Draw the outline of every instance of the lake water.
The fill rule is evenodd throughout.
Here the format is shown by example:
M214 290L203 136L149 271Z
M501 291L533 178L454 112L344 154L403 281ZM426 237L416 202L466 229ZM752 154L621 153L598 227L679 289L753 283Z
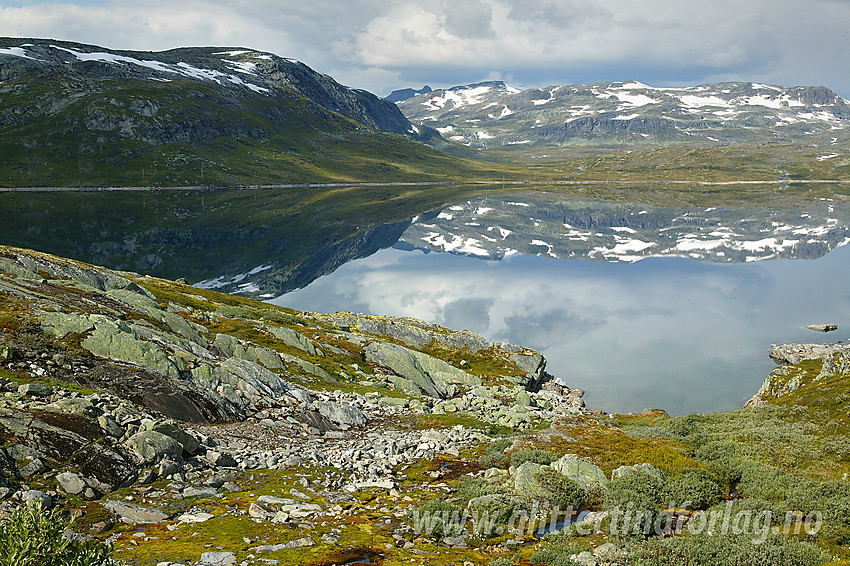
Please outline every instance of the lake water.
M850 314L848 212L833 202L819 202L804 210L778 211L739 209L687 211L585 201L567 203L546 195L530 195L518 203L516 197L464 202L416 220L395 247L347 264L302 289L281 296L272 302L302 310L329 312L340 310L416 317L456 329L470 329L491 340L512 342L539 350L547 357L549 372L588 392L584 398L591 407L625 413L658 406L674 414L739 408L754 393L774 365L767 355L771 343L836 341L843 338ZM814 322L838 323L839 331L825 336L803 328Z

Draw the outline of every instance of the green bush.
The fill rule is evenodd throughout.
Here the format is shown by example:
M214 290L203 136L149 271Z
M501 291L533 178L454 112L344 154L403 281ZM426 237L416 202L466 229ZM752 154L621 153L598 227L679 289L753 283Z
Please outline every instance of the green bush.
M29 505L17 509L5 520L0 525L0 566L114 566L112 546L95 541L80 543L72 542L64 537L63 533L67 527L62 520L57 510L43 510L40 505Z
M512 518L517 514L528 514L527 510L517 499L502 495L495 495L472 502L470 508L473 520L473 530L476 535L482 538L489 538L502 535L507 531Z
M513 566L513 561L509 559L505 558L499 558L493 560L488 563L488 566Z
M799 511L806 515L812 512L818 512L822 514L823 524L819 537L838 545L847 545L850 541L850 485L843 482L811 482L803 483L789 491L788 499L783 503L787 509Z
M439 539L459 535L463 530L468 517L465 509L453 503L438 498L429 500L409 511L406 516L407 520L416 531L420 534L433 536Z
M587 503L588 496L581 484L551 469L545 469L541 473L537 474L535 479L551 494L550 501L560 509L566 509L568 508L579 509Z
M565 542L559 537L555 536L553 537L547 536L546 539L548 541L545 548L536 552L530 556L530 562L535 565L556 566L570 566L576 563L571 561L570 557L588 549L583 546L571 541Z
M519 466L525 462L530 462L543 465L547 465L559 459L553 454L544 450L534 449L530 450L519 450L510 453L510 466Z
M816 546L795 541L782 535L772 535L762 542L754 542L751 535L741 535L715 536L702 535L690 537L679 536L662 539L648 539L630 547L629 564L633 566L810 566L822 564L830 560L830 556Z
M807 483L799 475L757 462L746 461L741 464L741 478L737 488L740 494L748 498L754 498L772 501L783 501L793 489L802 483Z
M489 495L504 493L507 491L504 487L492 484L482 478L468 476L464 476L454 483L454 488L456 489L458 496L467 501Z
M664 502L664 480L659 476L640 470L631 470L612 480L609 484L603 500L603 506L609 513L608 521L617 536L621 536L627 539L634 536L640 537L651 534L656 528L664 528L664 525L656 525L659 511Z
M487 468L495 467L502 468L506 467L508 462L508 458L504 451L513 444L513 439L509 438L504 438L490 444L485 451L485 456L481 457L480 461L481 465Z
M635 509L658 510L664 502L664 480L657 476L640 470L630 470L611 481L605 494L603 506L606 510L624 509L630 505Z
M723 497L723 492L714 477L707 471L695 468L683 470L679 476L668 480L665 485L663 498L668 502L672 502L681 507L685 502L690 502L688 509L705 509L719 503Z

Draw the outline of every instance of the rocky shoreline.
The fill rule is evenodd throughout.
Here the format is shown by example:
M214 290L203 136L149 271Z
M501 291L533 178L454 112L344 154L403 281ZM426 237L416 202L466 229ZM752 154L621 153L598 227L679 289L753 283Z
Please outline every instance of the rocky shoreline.
M510 555L523 545L542 544L536 534L510 531L482 538L467 527L437 536L415 530L411 516L435 502L453 506L462 484L478 486L467 497L469 509L521 509L536 526L530 502L553 495L547 478L576 485L583 492L601 499L609 483L636 470L666 482L666 475L645 460L644 454L661 454L662 461L680 461L679 448L643 443L615 427L616 417L584 406L583 391L547 373L543 356L521 346L491 343L469 331L456 332L415 319L344 313L302 313L135 274L115 272L26 250L0 249L0 520L25 503L60 508L78 521L68 536L114 542L118 558L133 564L214 566L378 562L388 558L419 563L459 559L474 565ZM783 366L775 370L748 405L755 407L788 393L813 378L799 369L809 359L819 367L815 380L850 371L850 346L774 345L770 356ZM581 565L622 563L626 551L607 541L570 558ZM601 467L590 459L600 438L633 453L627 463ZM648 410L635 419L668 419L664 411ZM584 518L592 522L603 516L593 511Z

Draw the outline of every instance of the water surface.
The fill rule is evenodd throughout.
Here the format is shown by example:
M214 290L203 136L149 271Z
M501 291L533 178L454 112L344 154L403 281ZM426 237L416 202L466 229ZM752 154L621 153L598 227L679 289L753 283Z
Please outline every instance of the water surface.
M550 229L548 243L553 246L534 256L517 253L502 254L499 261L480 259L480 251L445 253L412 247L419 236L434 239L432 228L412 227L399 246L345 265L303 289L281 296L273 302L298 309L325 312L343 310L417 317L457 329L469 329L495 341L507 341L535 348L547 356L550 372L587 391L586 400L591 407L620 411L637 411L658 406L676 414L739 408L754 393L774 365L767 355L771 343L836 341L844 337L850 305L846 282L850 271L850 247L846 246L847 221L832 217L829 226L819 231L810 225L804 230L768 218L764 226L798 232L795 243L761 233L768 228L753 229L739 248L744 251L740 264L721 256L724 262L684 257L609 258L600 253L595 259L554 259L548 251L558 249ZM803 328L813 322L838 323L840 331L825 336ZM813 246L826 254L816 259L776 259L781 253L793 258L795 247L810 256ZM766 240L774 247L760 248L745 242ZM474 221L474 229L486 234L486 222ZM785 214L798 219L813 216L804 211ZM688 251L719 248L689 245ZM652 228L669 235L669 226ZM755 261L757 253L774 259ZM751 212L738 217L754 222ZM625 232L624 237L634 240L637 233ZM614 215L619 226L624 222L623 215ZM710 236L717 226L708 226L705 233Z

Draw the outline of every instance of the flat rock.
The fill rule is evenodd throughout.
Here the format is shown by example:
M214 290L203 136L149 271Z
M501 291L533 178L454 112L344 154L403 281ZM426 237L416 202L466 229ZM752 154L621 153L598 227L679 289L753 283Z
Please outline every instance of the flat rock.
M232 552L203 552L199 564L199 565L206 566L234 566L237 562L236 555Z
M53 394L53 390L50 385L42 383L27 383L19 386L17 391L21 394L26 396L43 397L47 397Z
M78 474L68 471L70 472L64 472L57 475L57 481L65 492L69 494L76 495L81 493L88 487L86 482Z
M288 542L274 545L265 545L256 547L252 550L257 553L267 553L276 552L289 549L307 547L316 545L315 540L310 537L305 537Z
M199 487L193 486L189 486L183 490L182 495L185 497L215 497L218 493L217 489L213 487L207 486Z
M50 509L53 505L53 501L50 495L38 490L27 490L21 496L21 500L28 505L40 505L44 509Z
M214 518L214 515L207 513L203 513L191 514L185 513L177 517L177 520L183 523L202 523Z
M134 453L142 464L147 465L157 462L168 456L179 457L183 451L183 447L178 441L171 437L156 431L149 430L137 433L128 439L126 443L127 447Z
M168 519L169 515L162 511L115 500L110 500L103 504L105 508L115 513L123 523L130 524L160 523Z

